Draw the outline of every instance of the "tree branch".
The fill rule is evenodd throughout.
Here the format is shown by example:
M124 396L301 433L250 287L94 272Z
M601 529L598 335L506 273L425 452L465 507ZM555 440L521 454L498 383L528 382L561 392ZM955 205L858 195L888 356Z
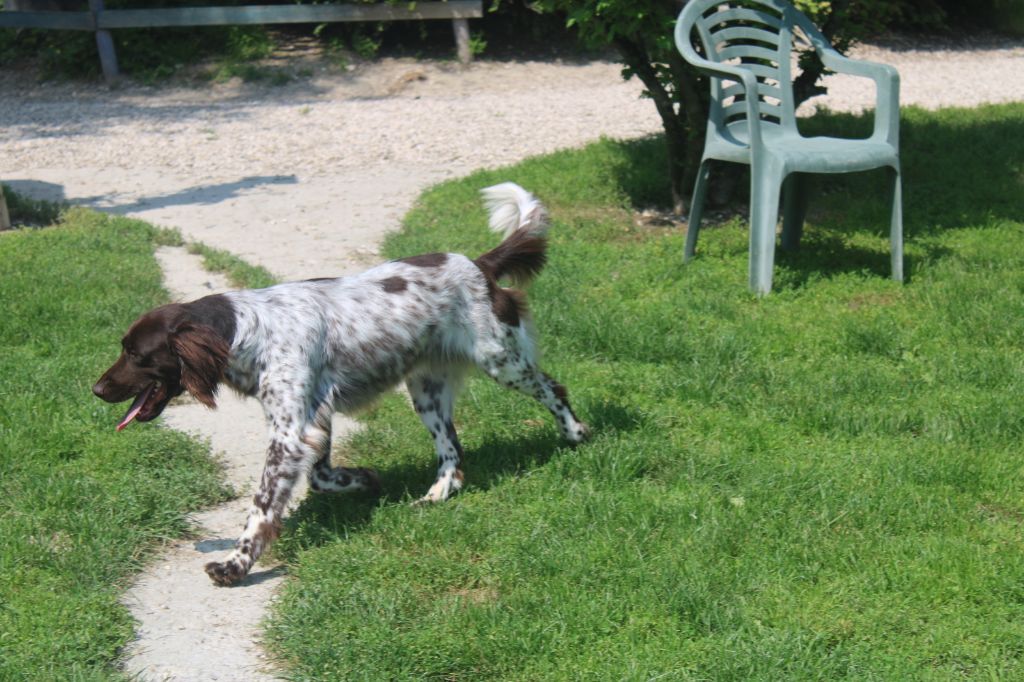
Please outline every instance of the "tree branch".
M655 71L650 58L643 46L622 36L616 36L613 42L622 56L624 61L643 83L649 95L652 99L667 129L678 125L675 109L671 97Z

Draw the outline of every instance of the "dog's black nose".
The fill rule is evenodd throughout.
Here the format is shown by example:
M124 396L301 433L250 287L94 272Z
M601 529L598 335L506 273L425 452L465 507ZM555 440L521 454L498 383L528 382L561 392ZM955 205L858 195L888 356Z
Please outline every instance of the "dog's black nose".
M92 392L98 397L102 399L104 397L104 393L106 386L106 381L101 380L96 382L92 388Z

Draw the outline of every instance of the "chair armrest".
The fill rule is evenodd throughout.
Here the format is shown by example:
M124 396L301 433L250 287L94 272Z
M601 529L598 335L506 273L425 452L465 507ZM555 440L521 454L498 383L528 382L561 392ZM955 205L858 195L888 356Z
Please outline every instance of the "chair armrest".
M825 67L835 72L874 79L876 86L876 106L874 128L871 140L884 140L898 149L899 127L899 75L897 70L890 65L851 59L841 54L830 44L828 40L806 16L794 10L791 16L795 25L801 28L820 57Z
M884 140L898 149L899 129L899 75L897 70L889 65L860 60L855 60L840 54L810 20L800 12L793 10L791 16L794 25L799 27L807 37L826 68L838 73L870 78L874 80L876 85L876 106L874 128L871 140Z
M860 60L855 60L842 55L831 47L826 50L819 50L822 62L827 68L837 73L869 78L876 82L876 100L874 128L872 139L884 140L898 148L899 132L899 91L900 81L898 71L890 65Z

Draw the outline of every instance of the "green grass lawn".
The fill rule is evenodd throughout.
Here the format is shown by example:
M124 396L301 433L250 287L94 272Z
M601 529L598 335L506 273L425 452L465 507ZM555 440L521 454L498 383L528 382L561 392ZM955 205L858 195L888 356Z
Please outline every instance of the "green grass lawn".
M548 371L568 387L577 412L593 426L594 440L575 449L564 446L544 409L479 377L469 382L455 413L466 452L467 490L449 503L421 509L404 503L426 490L434 475L431 440L402 396L387 397L366 417L367 427L343 449L351 461L380 468L385 488L383 501L310 496L290 520L277 551L293 562L292 577L271 621L269 638L298 679L708 680L1024 678L1024 458L1024 221L1024 105L903 114L908 282L890 281L883 174L819 180L802 252L778 257L774 294L759 300L746 291L747 236L741 219L702 232L698 259L683 267L680 230L635 225L631 209L664 200L663 157L656 141L627 144L605 142L438 186L427 193L385 250L391 257L445 249L477 254L494 245L476 191L496 181L514 180L541 196L553 214L550 263L529 291ZM870 128L870 120L834 115L826 123L851 132Z
M147 552L165 538L180 537L187 529L184 512L225 498L218 469L208 457L206 447L181 434L164 429L142 428L115 433L114 427L126 407L106 405L91 394L91 385L118 354L120 336L139 312L167 300L152 249L169 235L141 222L73 209L54 227L0 234L0 680L96 680L120 677L113 669L121 646L132 637L132 619L117 599L131 575L147 559ZM22 209L43 209L39 222L56 220L56 213L9 196L16 221Z

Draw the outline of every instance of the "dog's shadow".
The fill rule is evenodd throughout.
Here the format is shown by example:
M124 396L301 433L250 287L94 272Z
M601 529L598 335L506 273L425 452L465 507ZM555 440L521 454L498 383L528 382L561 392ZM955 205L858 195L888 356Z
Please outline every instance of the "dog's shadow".
M318 546L361 530L370 522L375 512L382 507L398 504L413 504L433 483L436 471L433 452L425 446L422 460L378 468L382 486L381 495L355 494L347 495L309 494L285 521L285 528L276 550L281 558L290 559L300 549ZM587 443L576 446L569 445L550 427L527 437L493 437L466 451L463 465L467 478L466 492L488 491L510 477L543 467L556 457L571 457L577 449L589 447ZM622 407L608 404L588 408L586 412L592 432L591 441L610 433L634 430L642 424L642 415Z

